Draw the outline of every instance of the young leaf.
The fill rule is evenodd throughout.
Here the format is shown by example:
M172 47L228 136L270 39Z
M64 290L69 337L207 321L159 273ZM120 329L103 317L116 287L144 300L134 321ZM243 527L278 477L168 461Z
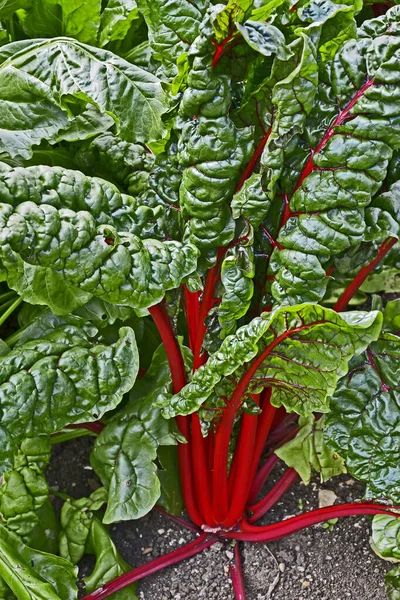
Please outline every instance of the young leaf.
M135 0L108 0L101 14L99 31L98 36L98 46L103 47L114 40L123 40L128 32L132 22L139 17L137 4Z
M128 328L120 328L118 342L109 346L96 344L83 329L72 325L66 329L62 325L43 338L34 340L17 347L5 356L0 357L0 406L2 413L0 432L1 443L0 456L0 472L11 467L10 461L19 442L25 437L58 431L70 423L86 422L100 418L106 411L114 408L120 401L124 393L132 387L138 371L138 354L133 332Z
M176 444L177 433L172 422L164 419L160 410L154 407L155 402L171 394L171 373L164 348L160 347L155 353L150 367L145 376L139 379L131 391L128 405L118 413L96 439L91 457L91 464L109 493L107 509L103 521L107 523L140 518L152 508L160 496L160 486L155 462L158 446Z
M270 56L274 53L280 60L287 60L292 54L291 50L286 45L285 35L276 27L264 22L257 22L249 20L242 24L236 23L237 28L250 47L265 56Z
M347 372L349 359L355 354L361 353L371 341L378 337L382 321L381 313L348 312L340 314L320 306L304 304L298 306L278 309L255 319L224 340L218 352L210 356L206 364L195 372L190 383L179 393L163 404L163 414L168 418L180 414L188 414L198 410L211 394L223 377L233 376L237 382L249 379L246 394L255 393L264 387L272 387L271 404L275 406L284 406L289 411L294 411L305 416L315 411L327 413L329 396L334 392L338 379Z
M7 530L4 526L0 524L0 576L10 588L19 600L75 600L77 596L77 588L76 584L77 570L69 561L59 557L34 550L25 545L17 535Z
M93 48L67 38L54 39L10 44L0 50L0 151L11 157L20 156L27 159L32 155L32 147L45 139L51 143L63 137L62 131L69 131L76 115L84 111L88 102L100 113L105 113L112 118L122 139L132 142L146 142L157 139L162 135L164 128L161 122L161 116L165 109L165 96L157 77L107 51ZM78 130L74 139L80 138ZM104 89L108 90L107 94L102 93Z
M300 416L299 422L300 430L294 439L290 441L275 451L275 454L289 466L297 471L305 484L309 484L313 471L320 473L321 478L321 482L327 482L330 478L347 472L344 461L337 453L333 451L323 441L324 417L316 420L314 414L307 417Z
M400 338L390 334L382 334L376 343L372 344L365 355L355 360L350 366L350 373L340 381L331 402L331 413L327 416L325 434L326 442L345 458L349 472L357 478L367 483L366 498L389 498L397 504L400 500L400 467L398 459L398 453L400 429L400 395L399 378Z

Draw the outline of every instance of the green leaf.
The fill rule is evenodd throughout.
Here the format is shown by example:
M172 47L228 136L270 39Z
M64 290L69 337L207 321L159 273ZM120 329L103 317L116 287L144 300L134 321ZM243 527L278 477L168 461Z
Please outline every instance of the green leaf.
M91 464L109 493L108 503L103 522L108 523L139 518L149 512L160 496L160 486L155 462L158 446L176 444L177 432L172 422L164 419L159 409L154 408L154 403L171 394L171 372L164 347L160 346L154 355L152 363L145 376L138 379L130 394L128 405L118 413L96 439L91 456Z
M42 338L32 340L14 348L10 353L0 358L0 406L2 413L0 432L1 443L0 458L0 470L4 471L11 466L10 460L18 443L25 437L58 431L70 423L86 422L100 418L106 411L111 410L119 403L124 393L132 387L138 371L138 354L133 332L128 328L120 328L118 341L108 346L97 344L82 328L72 325L66 327L61 325Z
M215 15L213 18L213 26L215 33L215 41L219 44L225 40L230 35L232 35L234 28L236 22L241 23L250 13L253 6L254 0L228 0L228 1L225 7L220 4L216 6L217 10Z
M107 494L104 488L98 488L89 498L71 499L67 500L64 504L61 513L61 524L62 530L60 534L60 555L74 565L78 563L84 555L95 512L99 510L107 501Z
M387 591L388 600L400 600L400 567L396 565L396 567L387 573L385 575L386 593Z
M76 584L77 570L70 562L65 559L31 549L22 542L18 536L0 525L0 575L19 600L73 600L77 598L77 588Z
M347 372L349 359L355 354L362 352L370 342L378 337L382 322L382 313L349 312L340 314L320 306L304 304L298 306L277 309L271 313L264 313L224 340L218 352L212 354L205 365L201 367L193 374L191 382L178 394L163 404L163 414L167 419L180 414L189 414L197 410L212 394L215 386L225 377L234 378L236 387L247 372L251 373L251 378L245 394L257 393L264 387L272 387L271 402L273 406L284 406L289 411L294 411L305 416L315 411L327 413L329 396L334 392L338 379ZM253 367L246 364L254 360Z
M372 530L372 540L375 547L378 551L381 557L387 559L393 559L396 561L400 561L400 521L398 518L382 514L380 515L375 515L373 519Z
M108 0L101 15L98 41L101 48L112 41L119 40L123 40L127 34L133 21L139 17L136 0Z
M186 277L196 269L197 251L194 246L172 241L160 242L150 239L141 240L136 235L117 231L112 225L98 225L96 219L87 211L76 212L66 208L57 209L48 204L37 205L32 202L19 204L15 209L10 205L0 205L0 232L1 236L0 257L7 281L11 287L20 289L19 283L24 280L26 264L55 273L58 278L64 279L71 289L85 294L84 300L88 301L91 294L113 304L124 304L137 308L146 308L160 301L167 290L178 287ZM32 285L36 303L46 304L49 300L47 289L42 295L39 287Z
M288 197L291 214L277 238L282 249L275 248L271 261L271 274L276 275L271 291L277 302L319 301L325 294L327 279L323 280L322 272L327 269L330 259L360 245L366 233L365 208L382 185L393 150L400 145L398 107L393 100L396 90L398 65L394 65L389 57L397 46L397 36L386 35L386 29L395 27L399 17L398 7L393 7L382 18L371 21L374 40L365 23L357 40L351 40L343 44L328 67L329 88L326 82L326 71L320 85L314 108L306 120L304 131L285 151L285 160L276 191Z
M74 38L82 42L95 45L99 26L101 5L100 0L31 0L29 7L26 7L24 11L18 13L18 17L25 33L32 38L63 36Z
M208 0L199 0L194 3L189 0L138 0L139 8L145 18L149 33L149 40L153 53L153 58L161 63L160 72L164 78L172 79L177 73L176 63L182 53L187 52L199 33L199 29L209 4Z
M400 467L398 459L400 412L400 397L399 378L400 338L390 334L382 334L378 341L372 344L367 353L350 364L350 374L340 381L331 402L331 413L327 416L325 434L326 442L345 458L348 471L357 478L367 483L366 498L390 498L397 504L400 500Z
M29 158L32 153L32 147L45 139L51 143L60 139L70 130L77 116L85 111L88 102L100 113L106 113L113 120L121 138L130 142L146 142L158 139L164 130L160 117L164 111L165 96L157 77L107 51L93 48L67 38L58 38L50 40L18 42L3 47L0 52L0 128L0 151L12 157L19 156ZM74 139L86 138L85 131L81 137L78 129ZM108 90L107 94L102 93L104 89ZM109 119L106 128L110 128Z
M49 436L40 436L35 438L28 438L23 441L14 459L14 466L13 470L5 472L1 478L0 489L0 512L2 520L8 529L16 533L26 541L30 539L30 535L39 524L39 517L38 512L48 498L48 486L43 471L50 458L51 446Z
M36 512L38 518L38 522L27 538L27 544L33 548L51 554L58 554L60 528L60 524L56 515L51 501L48 498Z
M265 56L270 56L274 53L281 60L287 60L293 54L288 46L287 48L285 37L281 31L276 27L264 22L258 22L249 20L242 24L236 22L236 27L251 48Z
M163 506L169 514L180 515L184 509L184 503L181 488L178 455L176 446L159 446L157 453L158 461L161 466L157 473L161 488L159 498L156 504Z
M383 314L384 322L384 326L385 330L394 333L398 333L400 330L400 299L395 299L397 300L389 301L386 305Z
M326 445L323 439L324 421L323 417L317 420L313 414L307 417L300 417L299 422L300 430L294 439L290 441L275 451L275 454L290 467L296 470L306 485L310 483L313 471L320 472L321 482L325 482L333 477L347 472L343 459Z
M382 241L388 237L399 237L400 227L400 181L393 184L388 191L381 194L374 198L366 210L366 214L367 232L366 239Z
M117 550L107 531L98 519L94 518L92 522L87 543L86 552L96 555L96 561L94 569L90 576L85 578L86 592L92 592L111 580L130 570L130 566L125 562ZM137 600L136 589L137 584L132 584L109 596L113 600Z
M244 183L238 192L234 196L231 204L232 214L236 220L241 216L253 226L253 228L257 228L264 220L269 210L271 203L270 199L263 189L261 175L257 173L253 173Z

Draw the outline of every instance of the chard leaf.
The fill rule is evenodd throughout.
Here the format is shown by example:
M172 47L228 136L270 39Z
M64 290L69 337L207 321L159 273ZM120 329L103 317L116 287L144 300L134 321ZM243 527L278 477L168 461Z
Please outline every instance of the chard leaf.
M388 237L399 237L400 227L400 182L395 182L388 191L381 194L374 198L370 205L366 210L365 218L367 226L366 239L382 241Z
M93 520L95 512L99 510L107 502L107 494L104 488L100 488L92 493L89 498L69 499L64 503L61 513L61 524L62 530L60 534L60 555L75 565L80 561L84 554Z
M51 143L59 139L63 131L68 131L75 116L83 112L88 102L101 113L105 113L112 118L122 139L131 142L142 142L158 139L164 130L161 119L164 108L165 96L157 77L107 51L93 48L67 38L58 38L49 40L18 42L5 46L0 53L0 129L0 150L11 157L20 156L26 159L32 155L32 147L45 139ZM102 93L104 89L108 90L107 94Z
M0 472L12 466L11 459L19 442L25 437L58 431L70 423L86 422L100 418L106 411L111 410L119 403L124 393L132 387L138 371L138 354L133 331L128 328L120 328L118 341L108 346L95 343L88 333L76 325L60 326L44 337L26 342L0 358L0 406L2 415L0 431L1 446L0 453Z
M0 575L19 600L76 600L78 591L76 585L77 569L68 561L59 557L32 549L25 545L18 536L0 525Z
M285 37L281 31L276 27L264 22L258 22L249 20L242 24L236 22L236 27L248 44L252 48L264 56L270 56L274 53L280 60L287 60L292 54L291 50L287 47Z
M284 406L288 410L306 416L315 411L327 413L329 397L335 390L338 379L347 372L349 359L355 354L362 352L370 342L378 337L382 322L382 313L349 312L340 314L320 306L303 304L295 307L280 308L252 320L249 324L239 328L235 335L227 336L216 353L212 354L205 365L201 367L193 374L191 382L179 393L163 403L163 414L167 419L180 414L189 414L197 410L213 393L215 386L225 377L233 376L237 386L245 373L252 374L245 393L255 393L264 387L272 387L271 402L273 406Z
M296 470L306 485L310 483L313 471L320 473L322 483L333 477L347 472L343 459L335 452L330 449L323 440L324 422L324 417L316 420L314 414L307 417L300 416L299 422L300 430L294 439L290 441L275 451L275 454L290 467Z
M24 31L28 36L32 38L64 36L74 38L82 42L95 45L100 21L101 0L31 0L25 10L18 13L18 17ZM27 4L25 1L20 4Z
M98 46L103 47L114 40L123 40L128 32L132 22L139 17L137 4L135 0L108 0L101 14L99 31L98 36Z
M400 567L397 566L393 569L385 574L385 578L386 589L388 600L400 600Z
M104 584L130 570L130 566L125 562L117 550L106 529L97 518L93 518L86 546L86 552L96 556L96 561L94 569L90 576L85 578L86 592L92 592L100 587ZM132 584L125 587L112 595L113 600L139 600L135 592L137 584Z
M139 379L131 391L128 406L118 413L96 439L91 457L91 464L109 493L108 503L103 522L108 523L139 518L149 512L160 496L160 484L157 474L156 460L158 446L176 444L177 432L174 428L173 422L165 420L161 413L160 409L154 408L154 403L171 394L171 372L164 348L160 347L155 353L150 367L145 376Z
M253 173L244 183L238 192L234 196L231 204L232 214L235 219L242 217L251 224L253 228L259 227L266 217L272 201L264 191L262 185L262 180L261 175L257 173Z
M231 98L228 77L216 75L212 65L212 58L209 51L209 41L212 34L206 26L198 38L191 54L191 68L188 75L187 86L183 94L175 127L179 137L178 149L180 165L184 168L180 190L180 203L183 218L188 219L186 236L205 252L222 245L226 245L234 236L234 226L229 205L241 172L250 158L253 134L251 128L238 129L230 118L229 114Z
M181 487L177 449L176 446L159 446L157 454L158 460L161 466L157 474L161 485L160 496L156 504L163 506L168 513L175 515L181 515L184 509L184 505Z
M217 7L216 13L213 17L213 26L215 33L215 39L218 44L220 44L233 33L235 23L241 23L251 12L253 4L253 0L228 0L226 6L219 4Z
M153 58L160 62L162 76L171 79L178 73L176 64L180 55L188 50L195 40L209 4L209 0L199 0L194 3L189 0L138 0L139 8L145 18L149 31L149 40L153 53Z
M43 471L50 458L51 446L49 436L39 436L35 438L28 438L23 441L14 460L14 466L13 470L5 472L1 478L0 489L0 512L3 522L8 529L14 532L27 541L30 535L39 524L39 517L38 512L47 500L49 489Z
M150 239L141 240L136 235L117 231L112 225L97 225L96 219L87 211L75 212L68 208L58 209L48 204L38 205L27 201L14 208L5 204L0 205L0 258L9 286L20 289L16 282L23 280L25 264L55 273L60 279L64 279L71 288L86 295L85 302L93 295L114 304L125 304L134 308L146 308L160 301L167 290L178 287L187 276L195 270L197 261L197 251L194 246L173 241L161 242ZM36 302L44 305L48 300L47 289L41 298L40 289L35 286Z
M395 559L396 561L400 560L400 521L398 518L383 514L374 516L372 530L372 540L375 547L378 551L380 556L387 559Z
M358 246L362 241L366 232L365 208L379 189L386 175L387 166L393 151L400 146L398 103L392 100L396 94L398 70L393 58L398 44L397 33L387 35L388 27L395 30L399 17L399 7L394 7L373 26L375 40L361 30L359 39L346 42L336 54L329 68L329 76L332 89L324 96L325 85L320 86L317 108L307 119L304 132L285 153L285 163L276 191L287 196L291 213L281 230L278 239L281 249L275 248L271 261L271 272L276 277L271 289L278 303L296 303L300 301L319 301L325 293L327 281L322 279L322 273L331 258ZM297 147L310 148L303 159ZM313 287L319 273L320 286Z
M389 498L397 504L400 500L400 468L398 456L400 429L400 395L399 378L400 338L390 334L382 334L378 340L370 346L367 353L351 363L349 375L341 380L331 402L331 413L327 416L325 434L327 443L345 458L349 472L357 478L367 483L366 498Z

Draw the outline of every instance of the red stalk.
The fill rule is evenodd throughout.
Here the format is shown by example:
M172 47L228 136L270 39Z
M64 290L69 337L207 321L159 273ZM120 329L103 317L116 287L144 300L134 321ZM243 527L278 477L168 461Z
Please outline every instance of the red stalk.
M297 480L298 476L297 472L290 467L273 488L268 492L264 498L257 503L249 507L249 511L253 512L253 513L249 520L250 523L254 523L273 507L293 484Z
M274 468L279 461L279 457L275 454L271 454L263 465L258 472L256 476L253 480L253 482L249 496L248 501L249 503L253 503L256 499L266 481Z
M398 239L391 237L384 241L380 247L377 256L367 265L363 267L352 282L344 292L335 305L334 310L338 312L344 311L351 299L352 299L369 275L395 244Z
M155 505L155 510L169 519L173 521L182 527L199 534L201 533L201 530L195 525L193 523L178 515L174 515L167 512L164 508L159 505Z
M171 371L173 392L178 393L186 385L186 376L183 359L179 345L173 332L167 315L159 304L148 309L156 325L163 343L166 350ZM186 508L192 521L197 525L201 526L204 521L198 510L194 499L194 495L191 465L190 428L188 418L179 415L176 419L179 430L188 442L185 444L178 443L178 456L181 480L182 490Z
M103 422L99 421L94 421L96 422L88 422L68 425L68 428L83 428L93 432L97 434L100 434L105 427L106 426Z
M246 167L235 189L235 193L239 191L245 182L251 175L257 163L261 156L265 146L268 140L272 130L272 125L267 131L262 138L253 155Z
M246 595L242 567L240 553L239 543L236 543L234 550L234 565L230 567L230 573L232 581L233 588L236 600L246 600Z
M317 324L313 323L296 328L285 332L279 336L255 359L250 367L242 377L232 396L230 401L225 409L224 413L216 434L215 443L213 477L212 487L213 491L213 503L214 517L218 523L223 523L227 517L228 509L227 465L228 459L229 443L233 424L236 413L241 404L243 396L253 376L262 363L277 345L283 341L292 334L297 333Z
M252 415L244 413L242 416L242 420L240 428L240 435L237 448L235 454L237 458L236 468L233 474L232 497L228 515L224 523L225 528L232 526L242 517L251 483L251 477L252 473L251 468L256 440L258 415ZM253 396L253 398L259 402L259 396Z
M392 516L399 517L399 513L393 512L393 509L398 510L399 507L387 507L365 502L361 503L344 504L337 506L332 506L319 509L293 517L289 518L284 521L264 526L254 526L242 520L242 531L238 532L227 532L224 534L226 538L252 542L271 542L283 538L308 527L331 519L349 516L384 514Z
M263 412L258 421L258 425L256 437L256 440L253 457L253 461L251 469L251 481L253 481L268 437L270 431L276 414L276 408L271 405L270 401L272 390L267 388L264 400Z
M185 296L186 310L186 316L188 325L189 343L190 347L193 351L197 335L199 319L199 302L200 292L190 292L185 284L183 287Z
M362 97L369 87L370 87L375 83L373 78L365 82L365 83L357 92L341 112L340 111L336 118L327 130L322 139L315 149L311 151L311 154L305 166L295 187L295 191L300 187L303 182L311 173L315 168L313 160L315 154L319 153L322 150L329 140L335 134L334 129L339 126L350 116L350 112L358 100Z
M204 533L202 535L185 546L158 558L153 560L146 564L130 571L120 576L105 584L95 591L85 596L82 600L101 600L137 581L143 578L159 571L171 565L178 563L199 553L213 544L217 541L217 537L208 538L208 534Z
M216 43L218 42L213 41L213 43L216 49L212 62L212 68L215 68L219 61L228 43L234 38L234 34L229 34L227 38L224 39L220 45Z
M210 484L205 440L202 433L199 415L195 413L191 415L192 451L193 481L196 494L199 499L199 509L203 516L204 522L210 525L214 524L211 502L210 489Z

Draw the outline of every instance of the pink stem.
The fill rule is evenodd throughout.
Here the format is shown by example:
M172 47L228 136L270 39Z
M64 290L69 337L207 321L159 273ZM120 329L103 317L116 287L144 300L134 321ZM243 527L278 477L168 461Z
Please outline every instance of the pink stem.
M236 600L246 600L246 595L243 574L240 553L239 543L236 543L234 551L234 565L230 567L230 573L232 581L233 588Z
M256 499L262 488L276 464L278 463L279 459L275 453L268 457L268 458L264 464L259 470L256 476L253 481L252 487L250 492L248 500L249 504L254 503Z

